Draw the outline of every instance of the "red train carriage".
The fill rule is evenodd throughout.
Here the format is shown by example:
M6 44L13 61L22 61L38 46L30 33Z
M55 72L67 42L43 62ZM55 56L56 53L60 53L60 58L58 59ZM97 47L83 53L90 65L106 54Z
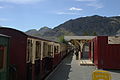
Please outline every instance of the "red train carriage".
M26 56L27 42L27 35L22 32L20 32L20 31L8 28L0 28L0 34L4 34L10 36L11 36L11 40L10 51L10 64L12 65L10 65L12 69L10 73L11 73L11 78L12 76L11 80L26 80L27 73L25 72L27 72L26 68L27 70L26 65L27 67L26 60Z
M33 80L35 79L36 80L43 79L51 70L52 72L53 66L52 68L53 64L52 65L53 61L53 54L54 56L53 47L53 42L41 39L40 38L38 39L34 37L33 39L33 37L29 37L28 40L28 48L27 52L28 50L27 54L28 70L28 78L31 79L29 76L33 76ZM32 66L31 64L32 62Z
M39 38L27 35L24 33L20 31L14 29L1 27L0 29L0 33L3 34L10 36L11 36L10 54L10 63L12 67L11 68L13 69L11 73L12 73L11 76L14 76L10 79L13 80L38 80L43 79L46 75L52 71L52 70L60 61L63 56L61 56L60 51L60 44L56 42L54 42Z
M0 33L3 34L10 36L11 36L11 40L10 53L11 53L10 56L10 63L13 69L11 73L13 73L10 75L14 77L10 79L13 80L35 80L37 75L37 77L40 76L40 72L39 70L41 69L41 65L40 65L42 61L40 60L42 60L42 56L41 55L43 54L37 55L40 53L42 52L40 51L44 51L40 49L37 49L42 47L40 47L41 45L39 44L43 44L40 42L44 42L44 44L47 40L42 39L26 35L26 34L20 31L14 29L8 28L0 28ZM46 50L44 48L45 52Z
M120 62L120 37L116 36L98 36L91 40L90 45L90 58L97 67L97 68L104 69L120 69L120 64L119 66Z

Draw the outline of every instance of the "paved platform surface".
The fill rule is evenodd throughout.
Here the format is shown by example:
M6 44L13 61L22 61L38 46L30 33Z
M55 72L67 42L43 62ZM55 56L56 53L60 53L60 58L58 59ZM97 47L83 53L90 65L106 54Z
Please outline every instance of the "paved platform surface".
M86 66L81 66L80 64L80 60L76 60L76 56L72 54L71 54L65 58L53 72L44 80L92 80L91 75L92 77L92 73L95 69L96 70L95 66L88 66L90 65ZM120 80L120 71L116 70L118 71L112 70L110 70L110 72L112 75L112 80Z

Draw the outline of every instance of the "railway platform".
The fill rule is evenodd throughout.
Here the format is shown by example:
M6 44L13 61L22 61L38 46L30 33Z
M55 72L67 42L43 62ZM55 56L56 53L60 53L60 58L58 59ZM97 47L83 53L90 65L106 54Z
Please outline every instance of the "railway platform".
M91 80L91 75L93 70L94 71L96 69L95 66L90 66L88 65L84 66L80 65L80 60L76 60L76 55L75 57L74 53L72 53L66 57L58 66L45 80Z
M81 61L80 60L76 60L76 55L75 57L74 53L72 53L66 57L57 67L45 80L92 80L92 73L95 69L96 71L96 67L92 65L81 65ZM112 76L112 80L120 80L120 70L109 70L109 72L110 72Z

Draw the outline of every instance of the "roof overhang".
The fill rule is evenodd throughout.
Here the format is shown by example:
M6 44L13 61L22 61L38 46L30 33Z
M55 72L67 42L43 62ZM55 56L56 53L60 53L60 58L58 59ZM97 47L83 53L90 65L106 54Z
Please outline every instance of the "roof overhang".
M89 42L89 40L91 40L97 36L64 36L64 39L69 42L76 47L79 48L80 51L82 52L82 51L84 44Z
M64 38L66 41L77 40L90 40L96 37L97 36L64 36Z

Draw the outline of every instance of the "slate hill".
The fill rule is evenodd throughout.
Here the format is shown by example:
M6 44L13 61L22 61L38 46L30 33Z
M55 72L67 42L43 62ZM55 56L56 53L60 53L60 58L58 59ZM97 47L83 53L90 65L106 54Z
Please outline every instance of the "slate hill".
M66 23L61 24L56 27L52 29L47 27L44 27L39 30L35 30L35 29L27 31L26 33L32 35L45 38L45 39L56 40L57 40L57 38L64 35L68 35L71 36L69 35L82 36L91 36L93 35L106 36L104 35L109 36L120 35L120 16L108 17L96 15L92 16L82 17L76 19L72 19L68 21L64 22ZM34 32L31 34L29 33Z

